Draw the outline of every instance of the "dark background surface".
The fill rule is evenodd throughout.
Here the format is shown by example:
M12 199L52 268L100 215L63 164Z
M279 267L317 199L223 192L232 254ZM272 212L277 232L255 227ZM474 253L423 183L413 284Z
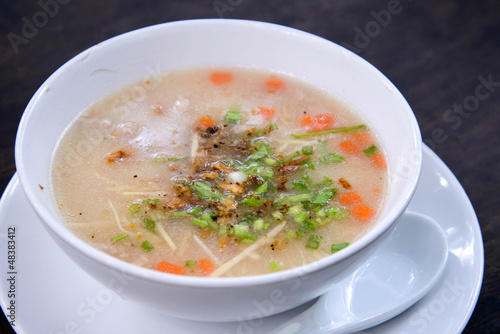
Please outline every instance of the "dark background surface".
M80 1L59 0L57 12L45 22L39 12L44 10L38 1L12 1L0 0L0 189L3 190L15 171L14 156L15 135L22 112L37 89L56 69L78 53L106 39L128 31L155 24L177 20L220 17L256 20L277 23L309 32L350 48L383 72L399 89L406 98L416 114L424 140L453 171L469 196L479 219L485 246L485 268L483 286L477 306L464 333L500 333L500 250L499 214L500 210L500 58L500 1L493 0L469 1L401 0L398 13L391 15L390 21L372 34L368 41L356 38L357 29L364 30L369 22L375 22L372 13L387 9L389 1L350 0L340 1L315 0L281 1L223 0L219 3L229 4L225 11L217 10L214 1L172 1L94 0ZM446 110L474 100L476 86L480 85L479 76L497 83L490 96L471 106L471 112L450 114ZM37 18L40 26L34 33L22 36L26 18L30 22ZM4 316L0 318L1 333L13 333ZM11 32L22 38L14 47L8 37ZM42 3L52 3L56 0L43 0ZM455 117L453 122L446 115Z

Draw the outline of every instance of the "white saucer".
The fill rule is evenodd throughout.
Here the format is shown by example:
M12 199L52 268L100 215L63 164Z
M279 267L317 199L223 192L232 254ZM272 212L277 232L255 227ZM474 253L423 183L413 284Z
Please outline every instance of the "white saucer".
M206 323L187 321L164 316L125 301L95 281L72 262L54 243L42 226L26 199L15 174L3 195L0 204L0 272L2 277L6 277L9 270L7 260L7 228L13 226L16 230L16 320L14 328L18 334L101 333L133 334L138 333L214 333L221 334L266 333L306 309L311 303L278 315L248 322L230 323ZM404 334L417 333L461 333L468 321L477 302L482 281L484 264L483 244L478 221L472 206L462 187L449 169L428 147L424 147L424 161L421 179L409 209L429 216L435 219L445 231L450 249L447 267L440 281L426 296L411 308L397 317L362 333ZM5 278L0 281L0 299L4 314L10 300L8 296L9 284Z

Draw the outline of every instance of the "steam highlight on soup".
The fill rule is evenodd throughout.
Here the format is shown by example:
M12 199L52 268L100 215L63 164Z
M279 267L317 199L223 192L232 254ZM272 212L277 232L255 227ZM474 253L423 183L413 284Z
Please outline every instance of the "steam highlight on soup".
M384 153L369 125L347 107L328 94L286 75L247 69L212 69L206 68L169 73L156 82L146 80L112 95L83 111L66 130L54 153L51 171L53 197L69 229L94 247L127 262L169 274L214 277L256 275L291 269L320 259L348 247L375 223L384 201L388 178Z

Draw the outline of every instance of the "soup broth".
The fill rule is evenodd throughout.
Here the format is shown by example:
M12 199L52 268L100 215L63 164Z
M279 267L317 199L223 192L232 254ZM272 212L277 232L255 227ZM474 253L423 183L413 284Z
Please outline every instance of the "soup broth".
M172 73L150 81L146 80L102 100L81 113L66 130L55 151L51 169L52 188L55 200L68 227L92 246L127 262L172 274L215 277L255 275L294 268L325 257L348 246L373 225L382 206L387 186L388 174L383 151L370 127L351 110L328 94L285 75L246 69L197 69Z

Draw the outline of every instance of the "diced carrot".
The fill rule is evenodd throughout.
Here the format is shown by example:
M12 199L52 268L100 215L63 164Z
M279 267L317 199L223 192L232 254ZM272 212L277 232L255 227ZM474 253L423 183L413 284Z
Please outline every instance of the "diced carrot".
M210 118L205 116L204 116L200 118L199 123L201 126L206 127L212 127L216 125L216 122Z
M166 273L168 273L178 275L184 275L185 273L185 268L165 261L161 261L156 267L156 270Z
M257 113L265 118L272 118L276 111L277 110L269 108L263 107L258 107L258 111Z
M361 147L368 147L371 143L372 145L373 140L370 135L366 132L356 132L352 134L352 135L357 145Z
M280 89L284 84L283 80L280 79L273 75L271 75L267 81L265 83L268 88L273 89Z
M376 153L372 156L377 166L382 169L386 169L387 168L387 164L385 159L383 155L380 153Z
M362 198L361 197L357 192L353 191L350 191L342 193L339 196L339 200L341 204L348 206L356 203L361 202Z
M361 203L354 206L351 211L356 217L363 221L364 221L368 220L374 216L375 212L373 209L362 203Z
M312 125L314 121L314 120L311 115L308 115L304 116L301 120L301 125L305 126L307 127Z
M202 271L205 274L209 274L214 271L214 266L211 260L207 259L200 259L198 262L199 267Z
M358 154L360 151L359 147L354 142L350 140L347 140L340 143L339 146L342 152L348 154Z
M210 80L213 84L220 85L230 82L232 79L232 74L228 72L222 72L214 71L216 72L212 72L210 76Z
M319 114L315 116L305 115L301 120L301 125L302 125L312 131L317 131L329 129L333 120L333 116L329 114Z

